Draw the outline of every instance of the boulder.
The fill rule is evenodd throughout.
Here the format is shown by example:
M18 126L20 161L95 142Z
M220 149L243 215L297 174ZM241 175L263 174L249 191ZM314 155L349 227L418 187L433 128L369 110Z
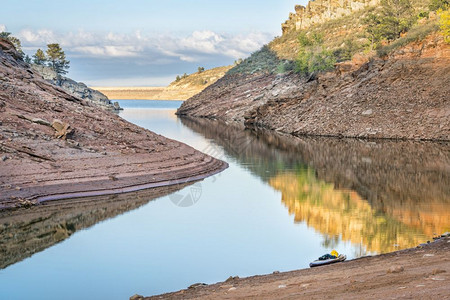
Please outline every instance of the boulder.
M69 94L80 99L86 100L96 105L108 110L119 110L121 109L118 103L114 104L102 93L96 90L91 89L85 84L81 82L77 82L69 78L63 76L59 76L54 70L47 66L31 64L31 68L38 73L46 80L55 85L60 87Z
M55 136L56 138L60 138L64 140L71 134L73 133L73 131L70 127L70 125L61 121L57 119L53 120L51 127L52 126L56 131Z

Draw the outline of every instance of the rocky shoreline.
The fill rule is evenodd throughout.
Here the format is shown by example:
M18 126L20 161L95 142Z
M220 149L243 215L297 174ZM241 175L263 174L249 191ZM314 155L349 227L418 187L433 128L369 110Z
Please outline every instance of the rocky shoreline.
M226 168L227 164L202 153L182 143L168 139L128 122L111 112L100 108L90 101L70 95L60 88L46 81L20 59L12 44L1 38L0 43L0 188L0 209L32 206L44 201L65 199L70 197L95 196L134 191L147 188L200 180Z
M31 64L31 69L41 75L44 79L57 86L61 88L69 94L73 96L84 100L89 101L93 104L98 106L104 109L115 111L119 111L121 109L118 102L111 102L106 95L97 90L89 88L85 84L81 82L77 82L69 78L59 75L49 67L41 65Z
M257 73L253 74L228 74L213 85L183 103L176 114L189 116L240 122L249 128L259 127L299 136L329 136L374 139L404 139L446 141L450 140L450 55L450 45L445 44L440 34L432 34L423 41L411 43L384 58L367 58L356 56L352 61L338 64L334 72L323 73L311 78L303 78L294 73L276 74Z
M275 270L272 274L242 278L231 276L225 281L209 285L201 283L193 284L188 288L176 292L148 297L137 295L132 296L129 300L156 299L326 299L433 299L446 299L450 297L450 285L444 283L450 281L450 259L448 255L450 248L450 234L446 233L440 238L428 244L423 244L418 247L375 256L368 256L336 264L281 273Z

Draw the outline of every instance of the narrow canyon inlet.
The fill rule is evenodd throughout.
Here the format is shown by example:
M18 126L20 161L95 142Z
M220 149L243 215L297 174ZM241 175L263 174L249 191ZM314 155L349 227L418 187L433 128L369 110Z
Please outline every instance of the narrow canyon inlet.
M348 259L414 247L431 240L433 236L450 230L450 155L448 142L426 142L324 138L300 138L259 130L249 130L232 123L196 118L178 117L174 114L182 101L119 100L122 118L162 135L182 142L229 164L228 169L202 181L119 195L98 197L93 201L78 199L68 204L58 203L3 213L0 228L0 299L126 299L137 293L149 296L183 289L195 283L214 283L235 275L240 277L306 268L310 262L334 249L347 255Z

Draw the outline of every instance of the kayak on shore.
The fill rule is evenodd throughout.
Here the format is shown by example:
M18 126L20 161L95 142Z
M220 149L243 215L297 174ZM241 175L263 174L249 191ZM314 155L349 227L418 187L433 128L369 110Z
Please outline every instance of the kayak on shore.
M318 259L310 263L309 265L311 268L314 267L341 262L346 260L346 255L340 254L333 250L331 254L326 254L324 255Z

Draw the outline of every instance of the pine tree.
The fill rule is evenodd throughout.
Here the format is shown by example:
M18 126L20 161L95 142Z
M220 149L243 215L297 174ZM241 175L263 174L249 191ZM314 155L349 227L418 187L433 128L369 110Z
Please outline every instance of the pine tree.
M32 62L31 57L30 59L29 55L27 55L24 57L24 61L28 64L31 64Z
M52 68L58 75L63 75L67 73L69 68L69 65L70 61L66 60L66 57L64 52L61 48L59 44L55 43L51 44L46 45L48 48L46 52L48 61L48 66Z
M381 0L380 10L370 13L364 20L367 26L366 32L367 30L368 37L372 44L372 47L384 39L391 41L400 37L402 33L406 33L414 23L416 19L410 0Z
M40 49L39 48L33 56L33 63L37 65L44 65L46 63L47 59L45 53Z

